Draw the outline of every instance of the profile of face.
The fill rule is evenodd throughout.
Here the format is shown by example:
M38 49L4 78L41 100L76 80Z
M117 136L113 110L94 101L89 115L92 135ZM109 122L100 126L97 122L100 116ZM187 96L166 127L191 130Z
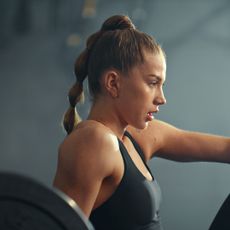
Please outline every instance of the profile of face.
M165 104L166 100L163 91L163 86L166 79L166 63L165 58L163 54L155 54L148 52L144 52L144 62L132 68L126 76L122 76L120 84L118 101L119 107L120 116L123 120L123 122L132 126L138 129L143 129L148 126L148 122L155 118L153 114L159 111L159 106Z

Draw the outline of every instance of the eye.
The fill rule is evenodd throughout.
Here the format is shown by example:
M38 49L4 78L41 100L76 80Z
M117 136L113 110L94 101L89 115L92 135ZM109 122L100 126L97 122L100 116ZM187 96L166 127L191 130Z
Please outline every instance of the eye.
M150 82L151 87L152 86L156 86L158 83L158 81L156 80L154 80Z

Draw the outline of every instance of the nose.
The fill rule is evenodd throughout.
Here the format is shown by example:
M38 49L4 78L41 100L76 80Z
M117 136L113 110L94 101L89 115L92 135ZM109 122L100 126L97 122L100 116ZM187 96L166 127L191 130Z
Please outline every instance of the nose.
M158 94L156 96L154 100L154 104L158 105L162 105L166 104L166 99L164 94L163 89L160 89Z

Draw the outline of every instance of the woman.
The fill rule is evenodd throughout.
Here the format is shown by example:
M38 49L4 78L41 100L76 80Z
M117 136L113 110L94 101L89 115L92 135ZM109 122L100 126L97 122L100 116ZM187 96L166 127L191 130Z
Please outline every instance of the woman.
M164 52L152 37L142 32L138 31L127 16L116 15L106 20L99 31L88 38L86 48L77 59L75 67L76 82L69 92L70 107L65 115L64 126L68 135L60 146L57 172L54 181L54 186L58 188L74 199L85 214L89 217L96 229L103 230L149 230L162 229L160 218L160 210L161 194L159 186L156 180L149 170L147 163L155 156L178 161L203 161L230 162L230 139L219 136L181 130L161 121L154 119L154 113L158 113L160 105L165 105L166 101L163 91L163 87L166 77L166 62ZM87 120L79 121L75 108L82 96L83 82L87 76L90 91L93 101Z

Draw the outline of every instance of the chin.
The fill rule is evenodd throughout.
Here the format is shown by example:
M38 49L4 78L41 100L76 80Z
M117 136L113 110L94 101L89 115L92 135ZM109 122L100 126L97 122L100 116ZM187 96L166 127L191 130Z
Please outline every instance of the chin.
M146 122L142 123L136 124L131 125L137 129L142 130L148 127L148 123L150 122Z
M147 128L149 124L149 121L148 121L146 122L145 123L145 127L143 129Z

